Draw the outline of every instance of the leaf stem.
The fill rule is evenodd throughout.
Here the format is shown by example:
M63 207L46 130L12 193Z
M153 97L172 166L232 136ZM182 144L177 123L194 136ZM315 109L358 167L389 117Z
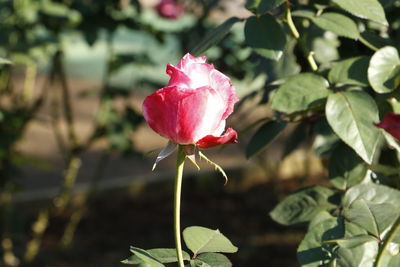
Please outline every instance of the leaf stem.
M379 49L377 48L376 47L372 45L366 40L361 36L360 35L359 41L363 44L370 49L374 51L376 51Z
M384 254L387 248L392 241L400 230L400 215L395 222L392 228L387 235L387 237L385 238L383 243L379 251L378 252L374 266L374 267L378 267L383 266L381 263Z
M300 35L293 21L290 8L291 3L287 0L286 2L285 9L285 16L287 24L292 34L297 41L300 37ZM307 60L310 66L313 71L317 71L318 70L318 66L313 56L314 55L314 51L310 51L307 55Z
M310 51L308 54L307 59L310 65L312 70L315 71L319 70L318 69L318 66L313 56L314 55L314 51Z
M180 219L180 214L181 194L182 178L183 174L184 162L186 157L183 146L179 144L178 151L176 167L176 172L174 192L174 228L175 240L176 250L179 266L180 267L184 267L184 264L182 252L181 238Z
M296 39L299 39L300 35L295 25L294 24L291 13L290 7L290 3L288 2L286 2L286 20L289 27L293 35Z

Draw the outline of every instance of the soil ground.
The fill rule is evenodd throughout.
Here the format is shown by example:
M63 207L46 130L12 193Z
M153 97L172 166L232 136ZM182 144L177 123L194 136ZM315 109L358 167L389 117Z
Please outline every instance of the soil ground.
M173 185L171 179L162 182L135 184L128 188L104 192L92 200L79 226L72 244L68 249L60 249L58 242L65 226L75 209L73 205L66 211L51 218L50 226L45 235L42 251L36 261L30 267L62 267L66 266L89 267L128 266L117 263L130 255L129 247L134 246L146 249L160 247L173 247L172 217ZM239 253L228 255L234 266L241 267L259 266L280 267L291 267L298 266L296 259L296 249L304 233L304 228L284 227L272 221L268 214L277 203L277 188L270 181L246 186L247 182L240 170L227 172L231 181L225 186L218 174L207 172L194 176L186 176L184 180L182 215L182 227L198 225L214 229L219 228L239 249ZM305 183L300 177L279 182L282 196L292 192ZM306 184L317 183L315 179L308 178ZM24 207L32 212L32 205ZM34 217L34 213L25 210L30 216Z

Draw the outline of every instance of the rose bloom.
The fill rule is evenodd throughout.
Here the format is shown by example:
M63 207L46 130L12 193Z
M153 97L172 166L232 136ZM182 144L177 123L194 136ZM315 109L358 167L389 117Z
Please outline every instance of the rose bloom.
M378 127L383 129L390 134L399 141L400 141L400 114L388 113L384 116L384 119L379 123L374 123L374 125Z
M178 3L173 0L161 0L155 7L159 15L162 17L170 19L176 19L180 17L184 12L184 6Z
M194 144L199 148L207 148L225 144L237 143L237 132L230 128L223 134L225 128L226 120L233 111L234 105L238 100L235 94L235 89L231 83L229 78L214 68L214 66L206 63L206 57L194 57L187 53L176 66L167 63L166 73L171 77L167 86L154 92L145 99L142 107L145 120L154 131L175 143L185 145Z

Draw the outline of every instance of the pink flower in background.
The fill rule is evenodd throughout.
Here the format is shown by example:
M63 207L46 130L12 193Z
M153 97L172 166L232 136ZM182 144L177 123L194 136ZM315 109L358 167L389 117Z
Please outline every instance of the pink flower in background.
M174 0L162 0L156 5L156 9L159 15L165 18L172 19L176 19L180 17L184 12L185 11L183 5L182 5L178 3Z
M150 95L144 100L143 107L144 118L152 129L160 135L169 139L173 142L179 144L194 144L200 148L207 148L225 144L232 144L237 142L237 132L230 128L224 133L226 120L233 111L234 105L238 100L235 94L235 89L231 83L229 78L214 68L214 66L206 63L206 57L194 57L187 53L176 66L168 64L166 71L170 78L168 85L161 89Z
M384 116L384 119L379 123L374 123L374 125L378 127L383 129L394 137L399 141L400 141L400 114L388 113Z

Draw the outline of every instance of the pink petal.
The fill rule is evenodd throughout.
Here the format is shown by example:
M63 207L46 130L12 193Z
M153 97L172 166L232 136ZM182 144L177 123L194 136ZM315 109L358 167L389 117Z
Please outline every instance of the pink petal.
M159 134L171 140L176 143L183 144L193 144L200 139L207 135L215 133L218 130L222 132L221 128L221 124L226 122L221 120L224 111L221 99L213 89L209 87L204 87L193 90L174 86L163 88L148 96L143 103L143 114L150 127Z
M189 88L190 84L190 78L182 71L174 66L170 64L167 64L166 73L171 77L168 83L168 86L179 86Z
M190 77L190 88L194 88L193 89L205 86L210 86L210 74L213 69L214 71L214 66L210 64L204 63L193 63L186 67L185 71L184 71L187 76Z
M225 121L221 119L224 111L223 104L220 97L218 95L211 87L203 87L193 90L194 93L181 101L178 115L179 117L180 131L181 129L180 135L183 140L189 140L185 143L195 143L200 139L209 134L221 134L224 129L221 129L221 124L225 125Z
M156 10L158 11L159 15L165 18L170 19L175 19L181 16L184 12L185 11L183 6L173 0L161 0L156 6Z
M232 144L237 143L237 132L231 128L228 128L225 133L221 136L217 137L219 136L208 135L199 140L196 144L197 146L198 147L202 149L209 148L225 144Z
M216 90L220 95L223 101L226 105L226 108L224 113L222 119L225 119L233 112L234 108L234 104L240 100L236 97L234 86L231 83L229 78L217 70L215 69L210 72L210 86Z
M187 66L193 63L205 63L207 58L205 56L201 57L195 57L193 56L189 53L188 53L184 55L184 56L181 60L177 65L176 67L182 70L185 70Z
M177 98L168 97L168 95L172 95L177 92L182 97L184 96L179 92L177 87L167 87L160 89L145 98L142 107L144 117L147 122L152 129L159 134L175 142L176 142L176 138L177 112L176 106L179 102Z
M384 116L384 119L379 123L374 123L374 125L378 127L383 129L394 137L399 141L400 141L400 114L388 113Z

